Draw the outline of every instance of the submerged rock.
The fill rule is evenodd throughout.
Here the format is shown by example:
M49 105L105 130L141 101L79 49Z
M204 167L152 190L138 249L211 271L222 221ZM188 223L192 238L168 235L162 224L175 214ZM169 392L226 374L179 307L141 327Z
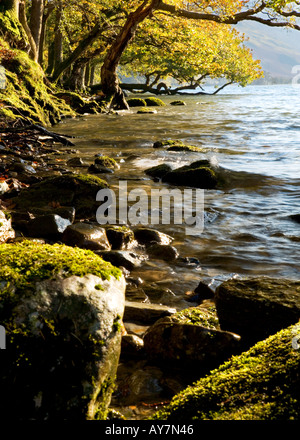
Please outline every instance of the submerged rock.
M276 421L283 420L299 420L300 414L300 349L293 342L300 334L300 326L297 324L281 331L265 340L258 343L248 351L234 357L174 397L169 405L154 415L151 419L174 421L174 423L199 420L272 420Z
M121 339L121 325L125 302L125 281L120 271L102 260L92 252L60 245L46 245L26 241L19 244L5 244L0 246L0 294L1 298L0 315L0 322L6 329L8 349L1 363L1 417L17 420L68 420L105 419L110 401L120 353Z
M215 296L217 311L219 317L221 328L225 330L236 332L242 336L243 340L253 343L263 339L292 324L294 324L300 319L300 281L263 277L243 279L232 279L224 282L216 289Z

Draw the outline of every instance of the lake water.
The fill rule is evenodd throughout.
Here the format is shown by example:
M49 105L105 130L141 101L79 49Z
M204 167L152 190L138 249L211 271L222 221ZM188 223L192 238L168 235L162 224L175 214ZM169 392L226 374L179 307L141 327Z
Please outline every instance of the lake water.
M270 86L229 87L216 96L182 96L187 106L174 106L156 107L157 114L137 114L137 108L115 114L86 116L73 120L66 120L53 129L58 132L76 136L74 142L82 157L92 162L96 153L102 153L121 160L121 169L113 175L104 175L112 188L117 188L119 180L128 180L128 189L141 188L148 192L153 188L170 187L160 182L154 182L144 174L144 170L159 163L169 163L173 168L204 158L209 159L227 169L240 172L240 177L234 186L226 191L205 190L205 223L203 233L196 237L186 235L184 225L159 225L155 228L174 236L174 245L182 256L194 257L200 261L199 265L174 265L157 261L148 261L136 272L147 281L162 283L178 295L196 287L201 278L213 287L231 276L244 276L265 275L275 277L299 278L300 234L300 224L290 219L289 215L300 214L300 90L289 85ZM156 140L179 139L187 143L203 147L204 153L170 152L152 147ZM179 97L161 97L168 104Z

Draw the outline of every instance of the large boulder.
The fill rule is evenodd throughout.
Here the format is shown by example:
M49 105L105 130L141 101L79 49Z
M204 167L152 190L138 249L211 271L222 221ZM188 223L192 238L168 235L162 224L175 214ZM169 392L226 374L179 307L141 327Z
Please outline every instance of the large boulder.
M4 244L0 246L0 322L5 327L7 339L5 356L2 357L0 378L1 384L1 412L3 419L12 418L16 420L70 420L105 419L110 401L120 354L122 321L125 304L125 281L121 271L103 260L92 252L60 245L45 245L34 242L25 241L17 244Z
M288 326L296 323L300 317L300 281L285 279L280 279L265 277L256 277L258 278L240 279L231 279L221 284L216 290L215 294L216 306L221 328L230 331L238 333L244 341L252 344L267 337Z
M144 348L147 353L148 357L156 361L171 365L183 366L202 371L219 366L223 362L240 349L240 337L235 334L220 330L216 316L210 311L197 307L186 309L171 316L160 319L153 324L147 331L144 336Z
M49 207L49 205L54 207L61 206L67 206L75 208L77 218L88 216L95 217L97 209L100 205L96 201L96 196L98 191L108 186L107 182L95 176L80 174L68 174L44 179L40 182L33 184L28 188L21 191L18 197L14 198L14 202L17 210L28 210L29 212L34 208Z
M275 421L284 420L300 420L300 346L296 341L300 336L300 325L296 324L283 330L263 341L259 342L248 351L238 356L234 356L228 361L205 377L175 396L170 404L154 415L152 419L165 420L176 423L199 420L271 420Z

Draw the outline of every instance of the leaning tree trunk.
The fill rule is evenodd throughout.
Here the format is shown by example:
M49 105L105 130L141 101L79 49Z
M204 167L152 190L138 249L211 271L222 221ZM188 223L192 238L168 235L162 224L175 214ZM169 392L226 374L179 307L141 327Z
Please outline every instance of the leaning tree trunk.
M141 22L151 15L151 14L160 4L161 0L146 0L133 12L128 17L124 26L108 51L103 63L101 71L101 80L102 90L106 97L108 103L111 107L115 107L119 109L127 109L129 108L119 83L117 72L117 68L121 57L133 37L138 26Z

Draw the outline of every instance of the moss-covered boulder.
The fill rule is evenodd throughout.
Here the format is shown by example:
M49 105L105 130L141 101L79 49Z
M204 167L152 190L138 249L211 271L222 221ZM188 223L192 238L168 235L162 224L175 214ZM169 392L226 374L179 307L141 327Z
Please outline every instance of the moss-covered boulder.
M0 244L0 322L6 328L7 348L1 363L1 414L4 419L23 420L68 420L105 419L112 392L120 352L122 319L125 303L125 280L120 270L105 262L92 252L60 245L46 245L35 242L24 241L17 244Z
M178 168L173 170L166 174L162 177L162 181L168 183L175 185L184 186L207 189L213 189L217 187L218 183L218 179L217 175L215 171L210 165L209 161L204 160L200 160L189 165Z
M98 191L108 186L107 182L96 176L81 174L68 174L45 179L40 182L36 183L21 191L19 195L14 200L17 209L26 210L30 211L34 208L49 206L70 206L76 208L76 218L87 216L95 217L97 209L99 205L96 201L96 195Z
M300 338L300 325L296 324L283 330L263 341L259 342L248 351L234 357L188 388L174 397L170 404L156 414L153 419L173 421L177 423L181 421L196 420L299 420L300 416L300 354L299 345L296 340Z
M163 163L149 168L145 170L145 173L151 177L159 179L172 170L171 166Z
M97 156L94 162L96 165L100 165L107 168L116 169L120 168L119 164L116 161L116 160L108 156Z
M128 100L127 98L127 102L129 106L130 107L146 107L147 105L146 101L142 98L129 98Z
M218 320L215 314L199 307L186 309L169 317L158 320L154 325L149 328L144 336L144 347L149 358L165 364L188 367L199 372L207 371L208 368L215 368L234 354L238 353L240 338L238 335L228 332L219 330Z
M263 339L290 325L295 324L300 318L300 281L295 280L271 278L267 277L255 277L247 279L231 279L223 283L216 289L215 296L216 305L221 327L222 329L235 332L241 335L243 340L251 344Z
M145 102L146 102L147 106L165 106L166 104L160 99L156 97L146 97L148 98L144 98Z

